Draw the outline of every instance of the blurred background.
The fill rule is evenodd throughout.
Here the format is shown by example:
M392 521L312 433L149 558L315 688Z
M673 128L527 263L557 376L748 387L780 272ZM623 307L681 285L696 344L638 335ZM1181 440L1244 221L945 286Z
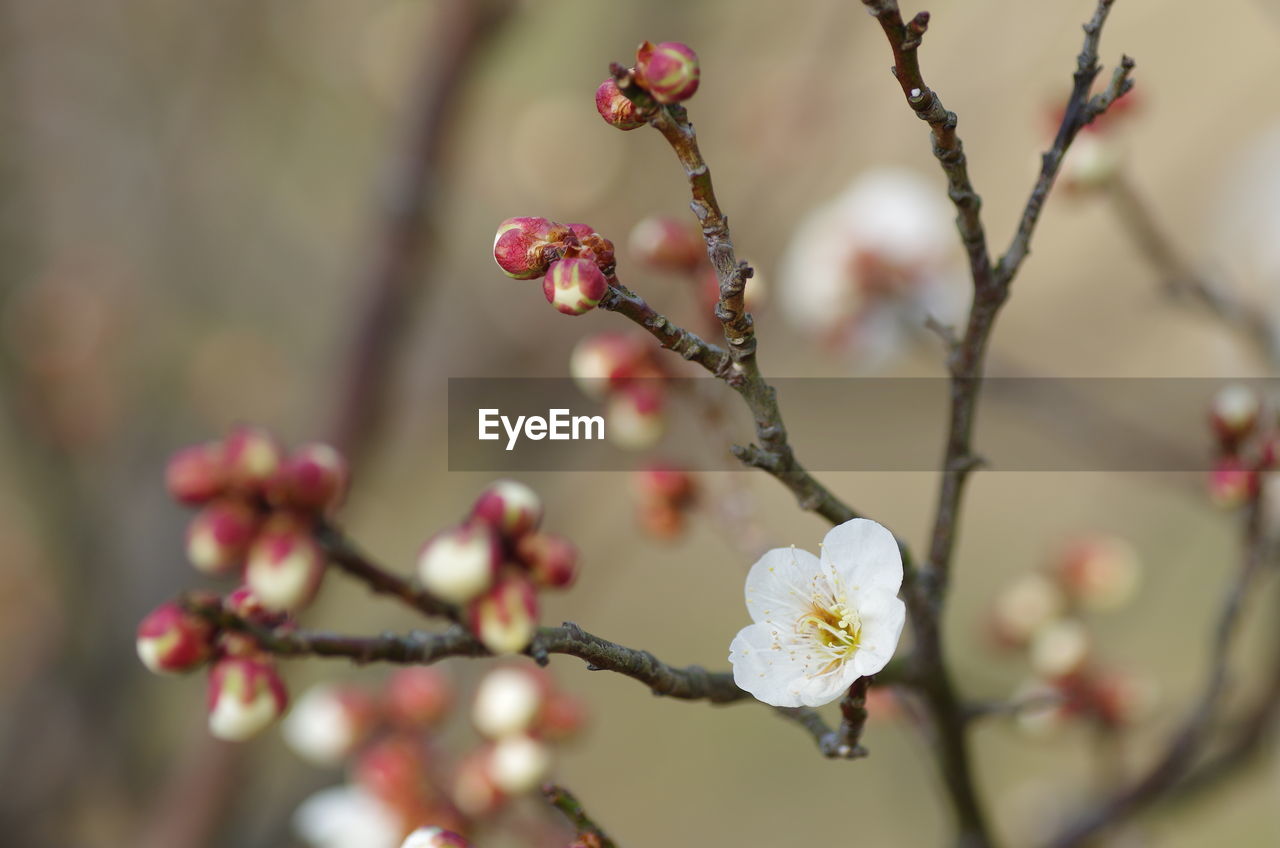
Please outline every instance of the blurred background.
M184 511L166 498L162 468L171 451L252 420L292 441L331 439L350 454L356 475L342 525L380 561L408 573L421 540L461 516L492 474L448 472L445 394L448 377L563 376L577 340L627 323L608 313L569 319L546 307L537 284L503 278L489 254L496 223L515 214L588 222L618 244L619 274L663 312L706 332L692 283L635 262L626 234L645 216L688 218L686 185L669 149L649 130L620 134L592 112L592 95L612 60L627 62L641 39L687 41L702 58L702 88L688 105L740 253L759 266L761 364L776 376L941 375L938 343L917 332L865 352L814 328L788 300L810 297L787 257L806 219L871 171L912 171L947 208L926 130L902 102L881 30L853 0L638 2L547 0L507 4L434 0L215 2L4 0L0 5L0 702L0 831L13 846L293 846L290 818L301 799L342 777L301 764L271 731L240 747L207 738L202 676L162 681L144 671L132 649L136 621L158 603L203 580L183 562ZM1209 627L1239 547L1234 516L1211 508L1198 477L1075 472L977 475L969 493L946 632L955 679L972 698L1005 699L1031 675L1024 655L996 652L987 636L990 602L1019 575L1050 563L1071 540L1097 533L1125 538L1143 563L1142 589L1124 610L1089 621L1096 650L1157 694L1103 769L1086 727L1029 737L1005 717L977 724L973 738L982 790L999 831L1010 844L1032 844L1115 776L1139 768L1182 717L1205 672ZM866 762L824 762L798 728L751 704L720 708L652 698L635 682L556 656L550 670L591 709L589 731L559 754L555 773L622 844L940 844L949 821L927 746L906 718L872 714ZM1207 275L1273 327L1280 316L1280 116L1268 92L1280 64L1280 9L1273 0L1228 0L1212 5L1120 0L1102 38L1104 76L1124 52L1137 59L1135 105L1104 130L1117 169L1185 267ZM525 474L547 502L547 527L574 538L584 554L579 585L546 601L544 622L567 620L675 663L725 669L728 641L745 622L741 582L759 546L793 543L814 551L826 528L765 475L717 472L699 479L704 501L678 538L657 539L639 519L628 473ZM1272 374L1267 357L1238 325L1163 292L1171 264L1134 236L1132 207L1088 187L1054 194L994 339L992 372L1027 376L1244 377ZM958 116L994 251L1007 243L1062 104L1092 2L938 1L921 56L926 78ZM1122 832L1129 845L1277 844L1277 764L1269 742L1252 768L1213 792ZM935 474L842 473L824 479L848 501L919 545L931 519ZM357 633L409 629L420 622L348 581L330 579L304 625ZM307 659L286 664L291 691L321 678L379 682L385 670ZM1271 661L1265 612L1241 642L1242 669ZM454 660L447 669L465 693L486 663ZM957 251L946 247L937 279L956 285ZM1229 695L1245 703L1259 674L1241 672ZM526 845L507 828L480 844ZM730 402L732 427L750 423ZM460 748L470 732L454 717Z

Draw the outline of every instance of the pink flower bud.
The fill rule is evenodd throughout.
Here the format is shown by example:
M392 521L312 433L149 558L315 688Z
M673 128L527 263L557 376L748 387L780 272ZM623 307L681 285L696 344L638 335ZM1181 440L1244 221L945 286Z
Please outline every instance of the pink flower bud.
M507 219L500 224L495 236L494 249L494 259L506 275L518 279L537 279L547 272L549 259L545 255L545 249L564 229L546 219L538 217L516 217Z
M471 843L459 834L435 826L419 828L408 835L400 848L472 848Z
M588 720L588 711L586 705L580 698L564 693L554 693L547 699L537 724L537 735L549 741L557 742L567 740L581 733Z
M471 719L478 732L490 740L530 731L534 726L550 693L550 683L542 670L516 666L498 667L486 674L477 688L471 711Z
M451 603L464 603L480 595L492 585L503 559L503 550L493 527L484 521L471 521L463 525L440 532L428 540L420 551L417 562L417 573L424 588L434 596Z
M629 247L635 261L659 270L675 273L692 274L708 263L705 244L699 234L681 221L666 216L652 216L643 219L635 225L630 234Z
M185 504L201 504L221 495L225 490L227 481L222 444L217 441L182 448L172 456L166 468L166 486L173 499Z
M551 756L548 747L543 743L527 735L506 736L495 743L491 754L490 767L493 780L498 789L508 795L521 795L536 789L545 779L551 768Z
M428 772L426 754L420 742L413 737L398 735L383 738L361 752L353 767L353 778L355 782L376 797L394 806L403 808L412 804L419 798Z
M618 129L626 131L644 126L646 122L637 117L635 104L620 91L613 79L609 79L600 84L596 91L595 100L598 112L605 122Z
M246 583L265 608L285 612L295 612L307 606L315 596L325 571L326 557L311 533L311 527L290 514L278 513L271 518L254 540L250 549L245 574Z
M225 576L239 572L259 524L259 516L256 510L243 500L227 498L210 503L194 516L187 529L186 548L188 559L197 570L210 575Z
M483 818L499 810L507 801L507 795L497 786L492 769L492 747L486 746L469 754L460 761L455 771L452 798L460 812L474 819Z
M1084 625L1076 619L1063 619L1044 627L1037 631L1030 644L1030 659L1032 668L1042 677L1051 678L1063 677L1079 671L1088 659L1090 650L1090 639Z
M513 540L536 529L541 522L543 511L541 500L533 490L524 484L510 480L500 480L491 484L479 495L472 509L472 517L488 524L506 539Z
M208 718L210 732L218 738L230 741L244 741L264 729L283 714L287 705L287 692L274 664L268 659L241 657L229 657L218 661L213 667L209 679Z
M544 587L561 589L570 587L577 577L579 553L575 545L563 537L542 533L531 533L520 538L515 545L515 554L520 563L527 568L535 584Z
M633 480L637 493L642 500L660 502L675 507L685 507L694 501L696 493L696 483L692 474L686 470L678 467L661 464L653 464L634 473Z
M142 619L137 630L136 646L139 657L147 668L156 674L188 672L204 664L212 656L214 628L206 619L182 609L178 604L170 602L159 606Z
M384 695L384 707L391 721L411 727L429 727L437 724L446 716L453 703L453 687L446 675L435 667L415 666L395 671L388 681Z
M590 258L594 258L597 267L604 268L615 266L616 262L614 245L611 241L598 233L590 225L579 223L572 223L567 225L568 229L578 241L590 254Z
M586 258L566 258L551 263L543 283L543 290L547 300L561 313L574 316L583 314L595 307L604 296L608 288L608 282L594 261Z
M319 684L311 688L297 700L282 724L282 735L285 742L294 752L310 763L321 766L337 765L354 752L365 740L374 727L377 717L377 708L371 697L359 689L328 684Z
M1232 384L1226 386L1215 395L1210 407L1210 424L1216 436L1224 446L1230 447L1237 444L1255 429L1261 410L1261 402L1256 392L1247 386L1239 384Z
M1149 714L1157 699L1155 688L1150 681L1128 674L1113 671L1100 674L1092 681L1092 707L1099 721L1108 727L1122 727L1131 725Z
M1099 537L1077 541L1066 549L1058 563L1059 581L1072 599L1091 609L1114 610L1126 604L1132 599L1138 588L1141 566L1136 552L1127 541L1115 537Z
M271 499L273 503L301 510L325 513L340 505L346 493L349 475L348 462L336 448L322 443L307 443L297 448L284 462L271 484Z
M282 446L273 434L261 427L241 425L233 429L223 442L224 454L228 479L232 488L242 492L255 494L264 493L283 462L284 454Z
M591 398L598 399L604 397L607 392L619 386L642 371L648 371L648 347L640 337L620 333L604 332L581 339L572 352L569 365L570 374L582 392Z
M271 628L275 627L283 623L287 618L286 614L276 611L267 609L247 585L242 585L226 595L223 599L223 609L247 621Z
M697 90L700 80L700 69L697 56L691 48L681 42L664 42L654 45L646 41L637 48L635 74L637 84L646 89L656 101L666 104L676 103L689 99Z
M1026 572L996 596L989 623L991 634L997 643L1005 647L1025 647L1039 631L1050 625L1062 615L1066 608L1066 599L1057 583L1039 572Z
M1226 456L1217 460L1210 474L1208 485L1209 500L1216 506L1225 509L1238 507L1256 495L1259 483L1257 473L1244 465L1238 457Z
M656 444L665 431L664 396L657 381L645 381L628 384L610 397L605 412L606 432L610 440L619 447L629 450L645 450Z
M524 575L512 573L499 580L488 592L471 602L468 611L468 624L474 635L494 654L516 654L524 650L530 643L536 631L538 619L538 607L534 587Z

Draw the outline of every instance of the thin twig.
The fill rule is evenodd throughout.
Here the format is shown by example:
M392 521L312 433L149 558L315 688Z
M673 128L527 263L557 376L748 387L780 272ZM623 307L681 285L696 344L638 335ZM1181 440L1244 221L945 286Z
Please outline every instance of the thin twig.
M358 547L332 524L325 524L316 529L316 537L328 555L330 562L351 576L365 583L373 592L393 597L429 617L437 617L457 621L461 619L457 608L415 587L412 582L399 576L379 565L360 551Z
M579 837L594 840L589 843L593 848L616 848L616 844L587 813L579 800L565 788L554 784L547 784L542 787L542 793L545 799L565 816Z

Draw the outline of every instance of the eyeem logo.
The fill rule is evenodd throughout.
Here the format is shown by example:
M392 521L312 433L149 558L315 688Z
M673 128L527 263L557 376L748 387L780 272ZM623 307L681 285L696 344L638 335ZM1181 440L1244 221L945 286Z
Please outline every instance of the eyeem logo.
M522 435L530 440L596 440L604 438L604 418L600 416L573 416L569 409L562 408L548 409L548 417L536 416L517 416L514 420L504 415L496 408L479 408L478 413L478 440L500 440L499 427L507 436L506 451L512 451Z

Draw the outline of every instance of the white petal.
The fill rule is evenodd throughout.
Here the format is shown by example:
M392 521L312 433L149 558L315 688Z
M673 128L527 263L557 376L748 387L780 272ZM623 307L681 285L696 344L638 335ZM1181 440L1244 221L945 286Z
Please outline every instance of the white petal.
M877 673L888 663L895 651L905 623L905 604L892 593L876 589L860 591L855 602L861 621L860 645L849 664L856 669L856 676L865 676Z
M774 706L787 707L802 706L798 691L807 681L802 655L782 644L779 631L765 624L753 624L742 629L731 643L729 659L732 664L735 684L761 701Z
M820 587L822 595L830 595L829 581L823 572L820 559L807 551L792 547L769 550L752 566L745 583L746 604L753 621L757 623L772 622L784 630L790 628L796 619L808 612L816 589Z
M842 697L848 688L858 677L863 676L858 670L854 662L845 662L839 667L824 674L816 675L805 680L799 690L798 698L803 706L816 707L824 705Z
M867 519L852 519L832 529L823 540L821 558L823 564L833 569L838 576L844 590L854 594L867 589L880 589L895 595L900 588L903 576L901 554L896 541L891 532L877 522Z

